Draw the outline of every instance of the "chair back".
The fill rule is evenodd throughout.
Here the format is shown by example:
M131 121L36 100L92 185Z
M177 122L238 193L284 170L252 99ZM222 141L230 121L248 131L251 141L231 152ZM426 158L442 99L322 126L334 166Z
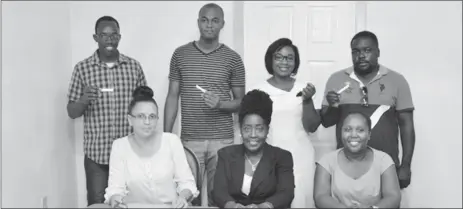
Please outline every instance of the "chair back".
M201 175L200 164L198 159L192 150L187 147L184 146L184 149L188 164L189 164L191 170L196 182L196 185L199 191L201 188Z

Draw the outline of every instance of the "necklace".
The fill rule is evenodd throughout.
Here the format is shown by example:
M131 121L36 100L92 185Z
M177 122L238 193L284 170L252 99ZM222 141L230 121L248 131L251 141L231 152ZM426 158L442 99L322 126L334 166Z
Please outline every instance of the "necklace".
M257 161L254 165L252 162L245 153L245 157L251 166L252 171L254 172L256 169L260 161L260 158L259 161Z

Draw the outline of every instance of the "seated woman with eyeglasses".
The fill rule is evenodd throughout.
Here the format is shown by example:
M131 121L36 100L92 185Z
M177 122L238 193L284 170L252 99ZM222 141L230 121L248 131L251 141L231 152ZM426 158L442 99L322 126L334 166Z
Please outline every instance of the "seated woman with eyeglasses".
M133 133L125 137L118 139L113 142L110 158L108 187L106 188L105 199L105 203L114 208L139 207L166 207L183 208L188 206L188 203L198 195L195 180L188 164L182 143L176 135L169 133L163 133L157 125L158 121L158 108L157 104L153 98L153 92L149 87L141 86L136 89L133 94L133 99L129 105L128 116L129 123L133 128ZM99 204L90 207L98 207L104 205Z
M221 208L289 208L294 197L294 185L293 162L292 154L288 151L270 145L266 143L269 127L271 120L273 102L268 94L259 90L254 90L247 93L242 100L239 112L239 119L241 135L243 140L243 144L233 145L223 148L218 151L218 161L214 181L214 188L212 192L212 197L215 203Z
M347 115L342 124L341 131L341 137L344 147L323 156L317 164L315 177L314 198L317 208L400 208L401 195L395 165L391 157L384 152L372 148L367 145L370 138L371 126L371 121L369 117L359 112L352 112Z

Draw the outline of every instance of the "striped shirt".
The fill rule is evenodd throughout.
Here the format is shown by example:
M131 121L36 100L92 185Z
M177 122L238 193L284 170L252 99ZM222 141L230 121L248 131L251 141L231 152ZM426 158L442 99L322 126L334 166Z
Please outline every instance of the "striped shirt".
M76 102L83 94L85 86L95 86L99 88L114 88L113 92L99 92L99 96L97 100L92 101L84 113L84 152L87 157L99 164L109 164L112 143L115 139L124 137L128 135L131 129L126 118L128 113L128 106L132 98L132 92L139 86L146 85L146 80L141 66L139 62L127 56L120 54L119 59L112 68L109 67L100 60L96 51L92 56L76 64L71 79L69 87L68 96L69 101Z
M194 87L197 85L218 95L221 101L228 101L232 100L231 87L245 87L245 69L240 55L230 48L223 44L213 51L207 54L200 50L193 41L176 49L173 54L170 65L169 80L180 82L181 114L181 138L184 140L213 140L230 139L234 138L234 133L232 113L213 109L207 106L202 97L202 92Z

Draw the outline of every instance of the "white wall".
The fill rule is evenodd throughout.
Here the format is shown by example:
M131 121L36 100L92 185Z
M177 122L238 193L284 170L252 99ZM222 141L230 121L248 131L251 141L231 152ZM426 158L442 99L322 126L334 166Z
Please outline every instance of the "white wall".
M97 47L92 38L95 21L102 15L112 15L120 21L122 37L120 48L122 52L140 61L146 73L149 85L154 89L156 98L162 110L167 92L169 60L175 47L198 38L196 19L199 8L207 2L159 2L2 2L2 62L2 156L2 207L40 207L40 198L48 195L49 207L82 207L86 205L86 195L83 159L82 118L74 121L66 116L66 94L73 67L79 61L91 55ZM410 190L410 207L461 207L461 125L461 68L461 2L446 3L436 2L368 2L367 29L378 34L381 50L380 62L405 75L410 83L416 107L415 122L417 141L413 166L413 181ZM218 2L225 10L226 25L222 33L222 41L243 55L243 19L242 2Z
M42 3L38 2L2 2L2 156L2 207L41 207L41 197L48 196L48 207L76 207L76 181L75 158L71 153L75 153L73 125L66 114L66 103L67 79L71 65L69 3L65 2Z
M168 88L168 77L170 60L175 48L199 38L199 32L197 26L197 18L199 10L203 5L210 2L200 1L182 2L176 1L168 2L164 1L112 2L71 2L71 26L72 60L73 64L91 55L96 49L97 45L92 38L96 21L100 16L109 15L117 19L120 25L122 37L119 47L121 52L140 61L145 73L149 85L153 90L160 109L160 118L163 118L163 110ZM83 121L81 117L75 122L76 148L76 154L78 197L79 206L86 206L86 198L85 176L83 164ZM237 39L233 34L234 27L236 27L234 20L234 2L215 2L223 7L225 15L225 26L221 33L221 41L234 49ZM71 73L70 72L62 78L70 79ZM175 131L178 133L179 124L177 119Z
M414 102L416 107L415 114L416 145L412 166L412 181L409 191L410 197L409 206L414 207L462 207L462 135L461 131L462 123L462 22L462 2L381 2L368 2L367 19L368 29L377 34L381 51L380 63L385 65L403 74L410 84Z

